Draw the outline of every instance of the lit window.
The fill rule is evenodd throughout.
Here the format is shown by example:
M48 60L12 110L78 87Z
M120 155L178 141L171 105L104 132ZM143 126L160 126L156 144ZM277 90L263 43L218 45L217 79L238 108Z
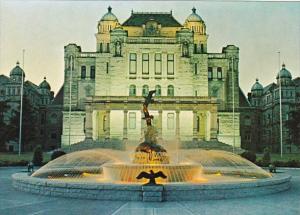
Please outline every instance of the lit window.
M86 77L86 66L81 66L81 79L85 79Z
M208 67L208 80L212 80L213 78L213 73L212 75L213 72L212 67Z
M130 58L129 73L132 74L136 74L136 67L137 67L136 63L137 59L136 58L136 54L134 53L130 53Z
M91 66L90 69L90 77L91 79L95 79L95 66Z
M174 75L174 54L168 54L167 57L167 74L170 75Z
M174 96L174 86L173 85L169 85L168 88L167 92L167 96Z
M130 85L129 90L129 96L136 96L136 86L134 85Z
M142 90L142 94L143 96L147 96L149 91L149 89L148 85L144 85Z
M171 130L174 129L174 113L168 113L167 116L167 128Z
M129 115L129 129L135 129L136 127L136 113L134 112L130 112Z
M162 71L161 55L160 53L156 53L158 54L155 54L155 74L157 75L161 75Z
M142 54L142 74L149 74L149 54L144 54L146 53Z
M155 87L156 93L155 91L155 96L161 96L161 86L160 85L156 85Z
M218 79L222 79L222 69L223 68L219 67L217 69L217 77Z

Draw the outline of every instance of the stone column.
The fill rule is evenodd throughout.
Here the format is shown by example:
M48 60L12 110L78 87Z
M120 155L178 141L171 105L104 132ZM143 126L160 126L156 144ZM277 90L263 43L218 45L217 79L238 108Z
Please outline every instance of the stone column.
M86 110L85 127L85 139L88 140L92 140L92 108L91 104L87 104L86 106Z
M123 126L123 143L126 144L128 139L128 135L127 122L128 114L128 110L124 110Z
M158 139L161 140L162 140L162 111L160 108L158 111L159 115L158 116L158 125L157 129L158 133Z
M211 125L210 124L211 118L210 120L211 116L209 111L206 111L205 114L205 119L206 117L205 124L205 140L208 141L210 140L210 129Z
M214 140L218 139L217 138L217 132L218 128L217 119L217 112L215 111L213 111L209 114L211 115L210 120L210 126L211 124L210 131L210 138Z
M176 138L179 142L180 140L180 117L179 119L180 110L176 110Z
M193 141L198 141L198 132L197 128L199 125L197 127L197 111L195 110L193 110Z
M106 110L106 116L105 131L105 139L107 142L110 138L110 110Z

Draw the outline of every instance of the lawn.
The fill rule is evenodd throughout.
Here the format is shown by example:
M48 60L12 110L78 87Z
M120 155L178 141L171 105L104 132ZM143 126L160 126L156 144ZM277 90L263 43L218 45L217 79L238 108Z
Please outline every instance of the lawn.
M300 161L300 153L296 154L283 154L282 159L280 154L273 154L272 152L271 156L271 160L272 162L277 161L282 161L286 162L290 160L293 160ZM263 154L256 154L257 158L257 160L261 160L263 156Z
M19 153L4 152L0 152L0 166L7 165L23 165L27 163L32 160L33 156L33 152L27 152L21 153L20 157L18 154ZM48 162L50 159L50 154L44 152L43 155L43 162Z

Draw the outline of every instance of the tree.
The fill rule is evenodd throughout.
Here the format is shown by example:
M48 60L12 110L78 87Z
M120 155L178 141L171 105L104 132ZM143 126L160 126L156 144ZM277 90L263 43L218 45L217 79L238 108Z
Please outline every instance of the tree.
M35 108L25 96L24 95L23 101L23 105L22 124L22 150L27 149L31 149L36 145L37 129L38 112ZM20 114L20 110L16 111L15 116L12 118L11 123L13 125L14 129L13 133L15 138L18 139L19 137L19 132Z
M6 146L5 144L14 137L14 133L13 131L15 130L14 126L10 123L10 119L5 115L9 115L8 112L10 110L10 106L9 106L7 101L0 101L0 140L0 151L6 151ZM12 113L13 115L13 112Z
M300 146L300 107L298 107L294 110L290 111L289 116L289 120L287 122L287 126L289 129L291 137L291 142L296 145Z
M43 162L43 153L42 149L40 145L39 145L35 147L32 161L34 165L39 166L41 166Z

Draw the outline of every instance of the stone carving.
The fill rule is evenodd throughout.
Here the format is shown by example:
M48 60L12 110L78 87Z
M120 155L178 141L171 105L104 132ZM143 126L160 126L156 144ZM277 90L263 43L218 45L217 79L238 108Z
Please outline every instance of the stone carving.
M116 41L115 44L115 56L122 56L121 53L122 55L121 50L121 42L120 41Z
M150 170L150 173L148 173L143 171L135 178L139 179L146 178L144 179L149 179L149 182L143 185L157 185L156 181L155 180L155 179L160 177L165 179L168 177L161 171L159 171L155 173L154 174L153 170Z
M189 55L189 47L188 42L185 41L182 45L182 56L184 57L188 57Z

